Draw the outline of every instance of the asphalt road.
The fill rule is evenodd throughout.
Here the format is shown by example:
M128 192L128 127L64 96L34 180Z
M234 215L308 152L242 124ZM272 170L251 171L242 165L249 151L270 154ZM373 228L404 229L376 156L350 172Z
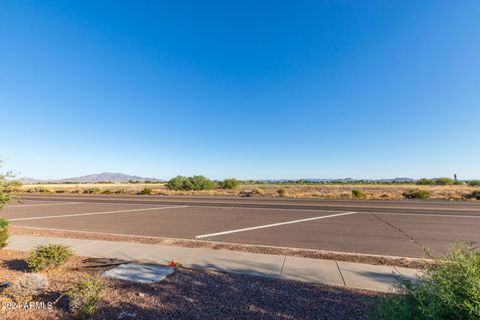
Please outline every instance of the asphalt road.
M25 195L23 204L12 203L1 214L9 218L14 225L35 227L123 234L167 237L291 247L398 256L425 257L429 253L436 255L446 251L453 242L463 242L480 245L480 203L470 202L422 201L363 201L311 200L255 198L141 196L34 195Z

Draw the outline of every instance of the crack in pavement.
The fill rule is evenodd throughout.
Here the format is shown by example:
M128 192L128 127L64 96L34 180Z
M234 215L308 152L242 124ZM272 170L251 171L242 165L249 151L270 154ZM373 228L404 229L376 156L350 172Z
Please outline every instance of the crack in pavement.
M428 248L426 247L421 243L416 240L408 234L406 232L390 223L379 217L375 214L373 213L369 213L378 220L382 222L391 228L401 233L402 234L410 241L421 248L426 255L430 258L434 258L433 257L430 253Z

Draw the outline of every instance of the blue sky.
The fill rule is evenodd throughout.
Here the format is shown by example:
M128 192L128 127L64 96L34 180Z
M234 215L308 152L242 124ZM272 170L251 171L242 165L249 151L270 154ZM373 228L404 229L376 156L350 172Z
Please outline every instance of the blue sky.
M307 177L330 178L434 177L458 174L459 178L480 178L480 1L106 1L0 1L0 111L2 115L0 157L7 159L6 167L22 176L41 178L56 178L110 171L164 178L178 175L204 174L212 178L296 178Z

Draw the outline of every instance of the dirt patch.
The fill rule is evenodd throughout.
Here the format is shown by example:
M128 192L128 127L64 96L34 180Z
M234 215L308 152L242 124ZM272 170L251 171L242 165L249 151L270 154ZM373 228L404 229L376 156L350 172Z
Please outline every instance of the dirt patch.
M162 282L154 284L140 284L119 280L105 280L107 289L103 296L103 304L93 319L365 319L375 305L375 298L382 295L367 291L347 289L292 281L260 278L210 271L203 271L178 268L175 273ZM12 310L0 309L0 319L69 319L65 300L61 295L79 275L87 273L94 274L104 270L84 270L81 257L74 257L64 266L58 270L49 271L44 273L49 279L50 283L47 295L37 298L42 302L53 302L53 308L49 310ZM0 250L0 281L13 281L24 273L24 271L9 267L25 259L26 253L7 250Z
M193 248L203 248L218 249L256 253L283 255L289 256L352 262L380 265L386 265L410 268L424 268L426 263L430 260L423 259L396 257L336 252L319 250L303 249L241 244L195 240L177 239L157 237L137 236L128 236L113 234L93 232L73 231L66 231L55 229L32 228L28 227L10 226L11 234L44 236L79 239L119 241L149 244L157 244Z

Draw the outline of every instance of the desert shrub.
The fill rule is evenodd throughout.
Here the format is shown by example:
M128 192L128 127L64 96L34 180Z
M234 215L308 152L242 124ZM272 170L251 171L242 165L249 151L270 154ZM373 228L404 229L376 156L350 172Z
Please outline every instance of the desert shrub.
M455 180L454 180L450 178L439 178L435 180L435 184L438 185L451 185L455 183Z
M88 194L97 194L101 193L101 189L97 188L93 187L95 188L88 188L83 190L83 193Z
M40 245L34 248L27 259L27 263L29 268L34 272L41 271L47 269L59 267L67 262L73 254L72 250L68 246L60 244L47 244L45 245Z
M428 199L431 195L431 193L429 191L417 189L411 189L401 194L407 199Z
M352 191L352 195L354 198L363 199L367 197L366 193L359 189L353 189Z
M480 186L480 180L472 180L468 182L468 185L471 186Z
M5 174L0 173L0 210L11 200L13 199L12 193L19 190L18 189L21 187L21 183L19 187L19 182L13 181L7 181L7 178L10 178L14 176L9 172ZM2 165L2 162L0 159L0 169Z
M146 187L142 189L139 193L142 195L150 195L152 193L152 189L148 187Z
M285 197L287 194L287 190L285 188L281 188L277 190L277 194L281 197Z
M94 314L98 307L101 300L101 294L104 289L104 285L101 278L92 276L84 276L84 277L76 281L70 288L67 292L66 295L69 301L69 311L78 316L90 316Z
M7 182L7 186L11 191L15 192L20 190L23 185L20 181L14 181L16 180Z
M404 279L399 279L400 289L400 294L382 298L379 303L375 318L380 319L410 319L414 320L459 319L467 320L480 319L480 252L466 247L458 247L451 250L447 256L438 259L433 263L428 265L424 275L415 281L411 281Z
M29 188L27 191L27 193L50 193L51 191L51 190L45 187L41 186L37 186L33 188Z
M6 295L11 298L18 303L25 303L31 301L35 297L40 295L44 293L48 286L48 281L47 277L41 274L35 273L27 273L14 282L6 291Z
M422 178L424 179L420 179L416 181L416 184L419 185L434 185L435 183L436 182L432 179L428 179Z
M222 189L233 189L237 188L240 184L240 181L236 180L238 179L231 178L230 179L226 179L220 182L219 184Z
M115 191L115 194L126 194L127 192L127 190L123 188L121 189L119 189Z
M254 194L260 196L264 196L265 194L265 190L261 188L255 188L253 191Z
M4 218L5 217L0 217L0 249L6 246L7 244L7 242L6 242L9 236L8 231L9 227L9 223L8 219Z
M206 190L211 189L215 187L215 182L201 175L197 175L192 177L188 177L178 176L169 180L166 184L166 187L170 190L182 190L186 191L193 190Z
M480 190L474 190L473 192L466 195L465 194L465 198L469 199L473 199L480 200Z
M183 176L177 176L171 179L166 183L166 187L170 190L182 190L182 189L188 178Z
M60 190L55 190L55 193L60 194L65 193L65 190L58 189Z
M105 194L108 195L112 193L112 191L108 189L104 189L106 190L102 190L101 194Z

